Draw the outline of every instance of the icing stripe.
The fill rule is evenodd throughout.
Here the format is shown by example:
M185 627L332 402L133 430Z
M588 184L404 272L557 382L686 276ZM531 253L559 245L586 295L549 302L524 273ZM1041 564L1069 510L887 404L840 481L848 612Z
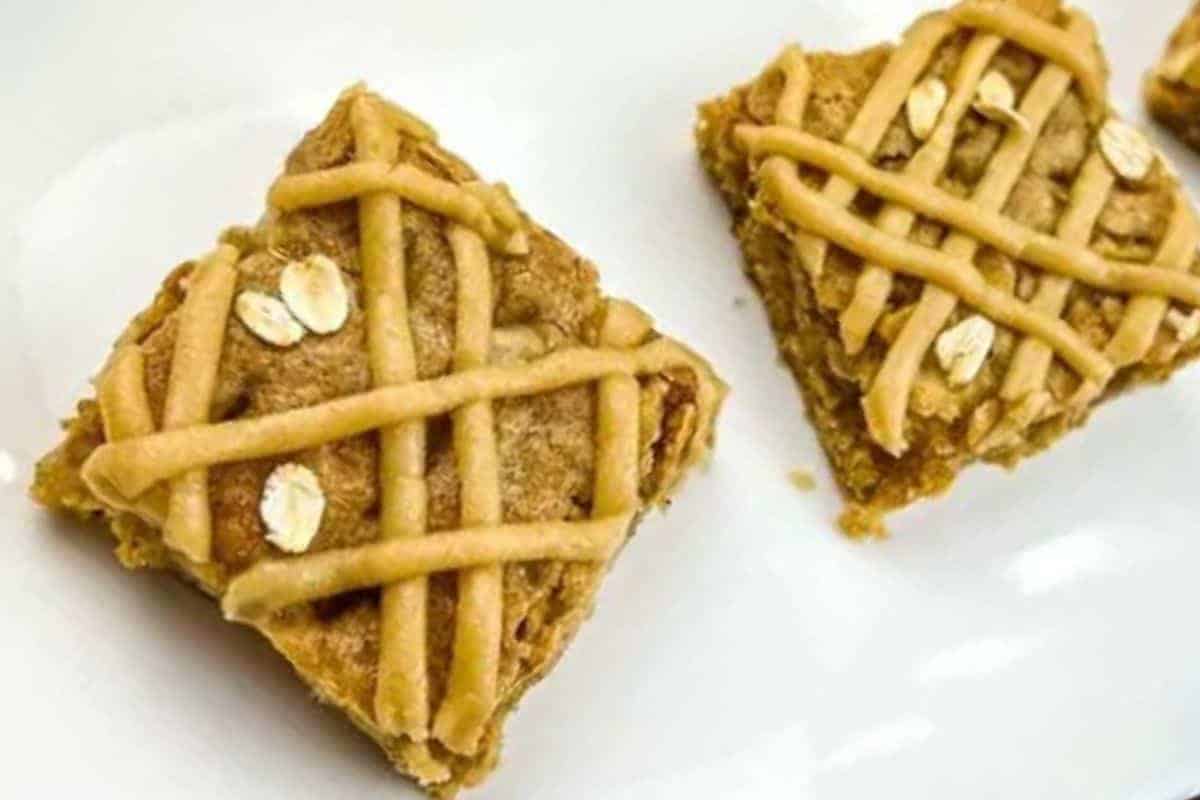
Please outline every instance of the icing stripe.
M806 58L803 52L798 46L793 45L786 48L777 59L776 65L784 75L784 87L777 104L775 118L776 124L799 128L802 124L804 114L811 88L811 76Z
M765 189L779 204L780 211L788 220L805 229L818 230L832 242L864 258L872 259L893 270L914 276L955 295L997 322L1046 339L1061 356L1082 373L1095 379L1108 380L1113 366L1066 323L1036 312L1010 295L989 285L956 249L932 250L881 232L848 211L836 207L825 198L808 188L795 175L790 162L773 156L763 166L761 174Z
M492 562L459 573L453 657L446 694L434 723L434 733L452 752L473 755L496 703L503 618L503 566ZM461 485L461 520L464 527L493 526L502 522L498 459L491 401L485 399L467 403L453 412L454 448ZM457 267L458 307L454 369L461 371L479 368L486 364L492 325L491 275L484 241L468 229L454 225L448 234Z
M1064 243L1085 245L1090 241L1094 226L1109 198L1115 179L1100 153L1094 152L1085 161L1073 186L1068 206L1058 224L1057 233ZM1025 338L1017 347L1000 392L1001 399L1012 401L1042 389L1052 361L1053 351L1037 338ZM1041 276L1036 294L1030 301L1031 306L1044 313L1057 317L1062 314L1073 281L1068 277L1059 275Z
M883 212L894 209L914 219L918 213L971 236L1016 259L1094 287L1112 291L1162 294L1189 305L1200 306L1200 278L1172 267L1125 262L1108 261L1086 247L1087 238L1077 240L1047 235L1027 227L998 212L959 198L943 190L925 184L906 173L900 174L880 170L855 154L805 132L782 128L742 126L737 131L738 138L753 154L778 154L847 177L869 192L890 202ZM890 235L907 236L907 229L897 230L881 223L882 214L874 221L878 229ZM1102 161L1090 170L1108 169Z
M601 517L638 507L639 384L634 376L622 374L605 377L599 382L597 406L596 475L592 513L594 517ZM651 332L652 323L641 311L626 303L610 300L600 338L600 345L621 348L631 348L640 345Z
M392 166L376 162L356 162L343 166L305 173L286 175L278 179L269 191L268 200L271 205L285 211L330 205L370 193L387 192L396 194L407 201L473 229L486 239L490 245L503 252L521 254L528 251L524 236L502 228L483 202L471 192L452 182L440 179L407 164Z
M1119 366L1124 366L1141 360L1152 346L1154 337L1162 323L1169 305L1168 299L1160 294L1140 294L1130 300L1124 317L1105 353ZM1191 269L1196 257L1197 242L1197 225L1183 192L1177 192L1170 227L1160 247L1156 260L1164 269L1186 271Z
M375 386L402 384L416 379L416 363L407 311L401 201L394 193L372 193L358 198L360 257L367 322L367 349L372 382ZM381 596L380 654L374 702L378 725L393 735L404 734L416 742L426 739L429 712L426 655L426 580L422 576L383 588ZM380 430L380 537L386 540L424 535L426 527L427 492L424 478L426 442L425 421L413 420ZM384 123L381 105L367 94L353 100L351 116L358 162L388 164L395 160L398 144L396 133Z
M976 87L992 58L1003 44L1002 38L990 35L975 36L968 46L953 77L953 90L941 112L937 125L927 140L904 167L904 175L915 183L931 185L944 170L952 149L957 126L975 98ZM865 264L858 279L852 301L839 317L842 341L848 353L854 355L861 351L884 310L892 288L892 273L877 264ZM912 209L889 198L892 202L879 212L875 224L882 230L892 235L907 237L914 226L916 215Z
M93 452L81 470L90 488L102 497L136 497L155 484L192 468L290 453L409 420L444 414L472 401L538 394L587 382L612 374L648 374L686 367L701 377L696 411L703 423L694 440L706 441L721 386L703 361L671 339L656 339L634 350L578 348L562 349L535 361L515 365L483 367L417 383L385 387L307 407L263 416L160 432L124 442L106 443ZM698 461L707 446L694 443L687 463Z
M903 42L892 54L882 73L869 91L859 112L842 138L842 145L868 158L874 152L905 100L908 91L924 69L938 46L956 27L946 14L933 14L918 20L905 35ZM828 245L818 237L802 234L795 239L795 246L805 268L814 276L821 275ZM857 186L839 176L831 175L821 190L831 202L842 207L848 207L857 193Z
M869 430L883 448L894 455L902 453L907 446L902 432L913 384L922 361L957 304L955 296L936 285L928 285L888 353L881 368L863 402ZM1054 64L1046 63L1021 99L1018 111L1029 123L1029 130L1011 129L993 155L972 196L972 202L982 210L999 211L1028 163L1043 125L1072 85L1071 73ZM979 278L972 263L979 244L967 235L954 230L941 245L944 252L967 263L969 274ZM1077 34L1081 23L1078 17L1072 20L1070 34ZM1099 364L1093 364L1093 370L1080 369L1086 374L1099 374ZM1054 326L1070 327L1055 321ZM1105 360L1105 369L1112 369Z
M144 354L140 346L128 343L117 348L97 382L97 402L99 406L106 441L119 441L149 435L156 430L145 386ZM161 528L166 518L168 495L166 486L158 486L131 503L123 503L117 507L135 514L151 525Z
M629 513L593 521L531 523L467 529L385 541L354 547L259 562L232 580L222 599L223 612L229 620L252 621L291 605L431 574L506 561L526 561L550 559L569 561L605 561L633 519Z
M1107 110L1106 69L1093 48L1080 45L1079 41L1063 36L1063 29L1022 9L1017 4L992 0L969 0L948 11L954 20L963 25L999 35L1065 70L1077 82L1094 122L1101 121ZM1088 38L1094 40L1094 30L1090 21L1081 11L1071 10L1069 27L1092 35Z
M236 266L238 250L230 245L222 245L198 262L191 275L186 298L179 311L175 343L163 414L163 430L172 430L208 421L216 384L217 372L237 277ZM212 524L208 493L208 474L206 469L199 467L172 479L163 533L166 544L196 562L203 563L211 560Z
M118 441L147 435L154 432L155 426L145 387L144 374L144 356L140 346L132 344L119 347L114 353L98 382L97 396L102 418L105 437L108 441Z

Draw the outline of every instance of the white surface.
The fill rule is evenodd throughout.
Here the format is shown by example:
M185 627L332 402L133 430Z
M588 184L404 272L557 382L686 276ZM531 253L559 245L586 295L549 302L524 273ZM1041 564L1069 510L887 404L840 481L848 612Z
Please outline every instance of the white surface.
M749 77L789 38L817 48L862 45L897 34L917 9L905 2L688 3L509 3L459 4L239 4L8 4L0 10L4 177L0 185L6 265L0 276L0 385L4 385L0 502L6 546L0 565L0 684L6 689L0 738L5 796L411 797L370 744L334 713L319 708L253 633L221 623L213 606L168 578L121 572L101 537L33 509L23 496L33 460L119 328L174 263L201 252L225 224L254 220L281 157L345 84L360 76L430 119L487 176L509 180L526 209L601 265L606 288L654 310L662 326L709 355L733 386L712 470L691 484L667 516L650 519L609 578L597 613L553 675L531 693L509 726L504 763L480 798L1144 798L1183 798L1200 785L1200 644L1190 623L1200 545L1195 463L1200 449L1200 370L1102 410L1089 429L1014 474L973 469L949 498L895 518L893 541L855 546L830 529L838 503L790 377L778 366L762 313L741 273L726 215L698 168L690 137L694 103ZM1138 116L1137 79L1184 8L1184 0L1092 3L1115 67L1115 99ZM819 492L798 494L784 476L797 465L818 469ZM1200 187L1200 161L1168 142L1192 185Z

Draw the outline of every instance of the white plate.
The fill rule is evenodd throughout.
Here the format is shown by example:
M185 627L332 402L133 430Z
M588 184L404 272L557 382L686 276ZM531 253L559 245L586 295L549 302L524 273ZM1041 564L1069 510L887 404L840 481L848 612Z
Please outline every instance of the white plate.
M213 606L164 576L124 574L95 532L34 510L23 496L34 458L55 441L54 427L119 329L173 264L203 251L224 224L253 221L281 157L344 85L361 76L430 119L485 175L509 181L529 211L601 265L606 288L654 310L662 327L709 355L733 386L712 470L689 485L669 514L648 521L609 579L597 613L553 675L531 693L509 726L503 766L479 796L494 798L746 797L850 798L1183 798L1200 785L1200 641L1190 623L1200 545L1196 463L1200 447L1200 369L1102 410L1088 429L1010 475L976 468L945 499L894 519L894 540L857 546L831 530L838 503L790 378L777 362L761 310L742 274L725 212L699 170L690 138L694 104L748 78L790 37L816 48L862 45L897 34L918 11L906 3L762 2L751 12L740 4L507 2L484 4L244 4L83 4L70 11L39 3L0 10L4 164L0 209L11 222L0 286L4 436L0 475L5 552L0 564L3 792L15 796L202 797L413 796L369 744L334 713L320 709L253 633L221 623ZM1116 101L1138 116L1137 80L1185 5L1183 0L1093 3L1113 61ZM820 491L798 494L785 477L797 465L818 470ZM1200 161L1168 143L1194 187Z

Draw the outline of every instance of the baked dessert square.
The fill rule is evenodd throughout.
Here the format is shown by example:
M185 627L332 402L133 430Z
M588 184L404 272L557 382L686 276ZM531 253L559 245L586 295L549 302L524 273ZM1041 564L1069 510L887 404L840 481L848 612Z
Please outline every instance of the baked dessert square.
M1200 277L1196 272L1197 227L1194 213L1166 162L1144 136L1112 115L1107 100L1107 70L1092 23L1081 13L1052 0L970 1L918 19L897 43L845 54L787 48L749 83L701 106L696 130L701 160L731 209L747 272L763 298L780 350L793 372L847 505L841 526L854 536L882 535L885 512L945 491L963 468L980 460L1011 466L1084 423L1093 408L1130 386L1162 380L1200 351Z
M1200 4L1192 6L1169 39L1158 63L1146 74L1143 84L1144 102L1151 114L1191 147L1200 149Z
M44 505L107 521L125 567L170 569L219 600L227 618L254 626L285 657L320 700L335 705L380 745L398 769L438 798L480 781L497 764L503 720L527 688L548 672L588 614L606 570L646 509L665 501L709 448L724 388L705 361L681 344L654 331L651 319L633 304L602 295L594 267L519 210L506 186L482 182L464 162L438 145L433 130L409 112L355 85L289 155L259 225L226 230L213 251L170 272L157 296L124 330L95 381L96 395L79 403L61 444L40 462L31 494Z

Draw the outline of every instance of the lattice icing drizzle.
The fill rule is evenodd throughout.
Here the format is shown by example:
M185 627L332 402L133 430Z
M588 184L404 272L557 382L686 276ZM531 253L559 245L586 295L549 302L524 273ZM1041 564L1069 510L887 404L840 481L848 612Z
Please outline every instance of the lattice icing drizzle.
M839 143L808 135L799 123L812 79L791 53L774 126L738 126L736 140L757 160L762 193L782 217L796 226L795 245L803 265L815 278L821 275L829 242L859 256L863 262L852 297L840 315L841 339L849 355L859 354L883 318L897 272L923 280L924 289L889 348L862 402L870 434L879 445L897 457L907 449L903 426L919 369L960 302L1022 336L998 394L1010 409L994 435L977 436L976 451L1000 445L1046 413L1074 413L1092 403L1119 368L1144 359L1172 301L1183 306L1200 306L1200 277L1190 273L1197 242L1197 224L1178 185L1169 225L1151 265L1106 259L1088 249L1094 227L1118 179L1113 173L1114 144L1094 138L1053 236L1037 232L999 213L1026 167L1044 124L1073 85L1085 101L1094 133L1119 131L1104 105L1104 69L1095 54L1095 30L1082 14L1070 12L1061 28L1013 4L974 1L917 21L894 52ZM1008 127L968 200L953 196L935 185L948 164L959 124L977 99L996 53L1009 41L1042 58L1043 63L1012 112L1021 122ZM894 118L921 82L924 69L942 42L960 27L973 30L923 142L898 174L878 169L869 160ZM1061 318L1074 282L1132 296L1110 343L1098 349ZM973 262L983 244L1042 272L1026 300L988 284ZM1056 355L1082 378L1077 392L1066 404L1051 408L1044 383ZM919 215L946 225L950 232L935 250L909 240ZM869 222L848 209L860 190L882 199L882 209ZM798 177L797 162L826 171L825 185L815 191ZM1141 156L1142 149L1121 139L1122 155ZM1120 178L1141 178L1127 168Z
M357 158L344 166L281 177L271 189L270 202L279 209L311 208L356 198L372 390L308 407L214 424L206 422L225 323L230 313L239 253L227 244L199 262L183 305L171 381L189 400L161 431L155 431L145 387L143 354L136 344L117 350L99 383L98 395L108 441L84 464L83 477L101 500L168 529L168 542L199 564L211 558L211 522L202 472L213 465L295 452L369 431L380 432L381 536L377 543L260 562L231 580L221 603L230 619L254 620L286 606L363 588L381 587L381 647L374 712L380 730L404 738L408 763L424 782L437 783L450 777L425 746L432 736L453 753L472 755L498 702L504 563L529 560L606 561L620 544L639 509L639 376L686 368L695 375L695 412L683 466L697 462L706 450L722 386L704 362L673 340L653 335L650 320L630 304L609 300L597 347L570 347L544 355L516 332L493 328L490 250L521 256L530 250L524 220L501 187L443 180L396 161L399 132L428 140L433 131L406 112L357 87L348 93ZM492 400L536 394L590 382L598 383L593 520L506 525L501 518ZM457 274L456 334L452 373L422 382L417 377L404 282L403 202L443 216ZM449 413L461 488L461 526L457 531L426 533L425 419ZM432 720L425 653L426 575L458 570L459 585L454 650L446 693ZM497 346L533 356L491 364L489 356Z

